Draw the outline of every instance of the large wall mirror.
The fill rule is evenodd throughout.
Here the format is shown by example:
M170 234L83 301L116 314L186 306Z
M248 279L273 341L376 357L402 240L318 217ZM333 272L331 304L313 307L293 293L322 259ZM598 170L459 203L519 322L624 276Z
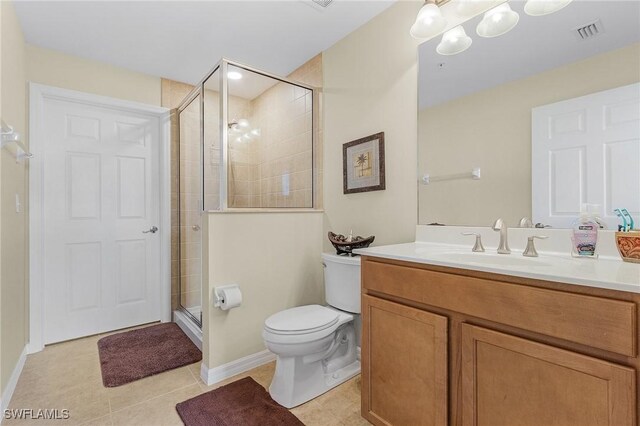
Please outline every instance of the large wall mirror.
M616 227L615 208L627 208L637 219L640 212L640 1L605 1L575 0L558 12L543 16L528 16L524 10L525 1L512 0L507 3L520 17L518 24L509 32L498 37L484 38L477 35L476 28L484 16L479 16L465 23L463 28L473 41L468 49L455 55L441 55L436 52L441 36L419 45L419 129L418 133L419 175L428 177L419 183L419 224L488 226L501 216L509 226L518 226L522 217L533 218L533 222L556 227L568 227L586 203L599 205L599 214L611 229Z

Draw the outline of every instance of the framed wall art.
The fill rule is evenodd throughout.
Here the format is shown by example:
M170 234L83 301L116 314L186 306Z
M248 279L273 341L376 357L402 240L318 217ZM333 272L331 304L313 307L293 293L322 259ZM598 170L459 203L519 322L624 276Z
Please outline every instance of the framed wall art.
M372 135L343 144L343 181L345 194L383 190L385 189L385 167L384 144L384 132Z

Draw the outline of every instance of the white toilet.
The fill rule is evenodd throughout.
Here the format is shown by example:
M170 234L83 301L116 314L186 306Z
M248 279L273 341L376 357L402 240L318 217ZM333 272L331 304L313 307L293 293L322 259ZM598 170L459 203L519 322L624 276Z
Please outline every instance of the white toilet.
M274 314L265 321L263 336L267 348L277 355L276 369L269 391L274 400L285 407L290 408L306 402L324 393L354 376L360 372L360 363L357 359L357 336L354 319L361 313L360 296L360 258L327 254L323 254L325 294L326 302L331 306L309 305L292 308Z

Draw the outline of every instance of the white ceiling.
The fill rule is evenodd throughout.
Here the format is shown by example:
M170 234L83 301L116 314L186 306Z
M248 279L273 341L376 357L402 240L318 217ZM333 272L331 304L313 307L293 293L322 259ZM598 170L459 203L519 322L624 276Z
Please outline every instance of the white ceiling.
M510 0L511 7L520 14L520 21L512 31L502 36L488 39L477 36L475 29L482 17L477 17L464 25L465 31L473 40L471 47L466 51L454 56L441 56L434 51L441 37L422 43L419 49L419 99L420 109L442 103L511 81L520 79L595 55L640 41L640 0L575 0L559 12L541 17L532 17L524 14L524 0ZM590 40L579 40L571 30L588 23L600 18L605 30L604 34Z
M280 75L286 75L354 30L390 6L396 0L336 0L327 8L322 10L312 5L311 0L261 1L34 1L16 0L15 7L28 43L103 62L148 74L195 84L223 57Z

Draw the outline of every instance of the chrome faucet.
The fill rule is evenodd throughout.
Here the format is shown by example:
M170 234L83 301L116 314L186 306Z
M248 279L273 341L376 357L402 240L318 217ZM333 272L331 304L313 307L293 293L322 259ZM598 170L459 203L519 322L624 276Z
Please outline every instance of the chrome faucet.
M500 240L498 248L496 253L503 254L510 254L511 252L508 243L507 225L501 217L494 222L492 229L500 232Z

